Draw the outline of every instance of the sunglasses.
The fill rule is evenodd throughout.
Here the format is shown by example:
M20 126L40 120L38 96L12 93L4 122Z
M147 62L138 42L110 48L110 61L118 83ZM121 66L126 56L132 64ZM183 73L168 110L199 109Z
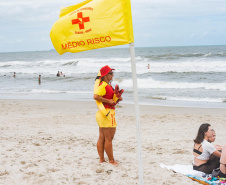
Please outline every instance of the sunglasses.
M109 72L108 74L113 75L113 72Z

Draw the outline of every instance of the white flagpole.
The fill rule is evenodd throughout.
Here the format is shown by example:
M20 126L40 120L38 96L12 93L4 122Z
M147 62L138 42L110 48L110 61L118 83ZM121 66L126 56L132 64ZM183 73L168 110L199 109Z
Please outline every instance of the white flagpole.
M132 72L133 82L134 100L135 113L136 121L136 126L137 144L137 153L139 169L139 184L142 185L143 185L143 172L142 155L141 139L140 124L139 106L138 95L137 79L136 72L135 54L135 52L134 43L130 43L130 47L131 63Z

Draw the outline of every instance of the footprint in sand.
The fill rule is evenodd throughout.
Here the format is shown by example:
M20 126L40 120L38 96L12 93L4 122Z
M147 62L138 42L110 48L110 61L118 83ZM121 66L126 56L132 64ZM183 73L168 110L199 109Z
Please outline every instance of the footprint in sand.
M112 170L108 170L105 172L109 175L114 171Z
M96 173L103 173L104 171L104 169L102 168L98 168L94 171L96 171Z

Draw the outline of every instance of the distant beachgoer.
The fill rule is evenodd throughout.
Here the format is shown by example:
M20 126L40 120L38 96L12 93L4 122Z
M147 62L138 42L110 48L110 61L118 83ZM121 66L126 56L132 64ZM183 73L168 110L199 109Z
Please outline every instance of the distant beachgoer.
M15 79L16 75L16 72L14 72L13 76Z
M226 177L226 145L222 147L222 153L221 153L209 142L208 141L213 135L211 125L207 123L201 125L199 129L196 137L194 140L195 146L194 144L193 153L194 158L193 165L193 169L196 170L201 171L207 174L211 174L213 170L220 167L220 177Z
M150 69L150 64L148 64L147 68Z
M39 79L39 84L41 84L41 75L39 75L38 81Z
M62 71L61 70L60 75L63 75Z
M60 77L60 73L59 70L56 76L59 77Z

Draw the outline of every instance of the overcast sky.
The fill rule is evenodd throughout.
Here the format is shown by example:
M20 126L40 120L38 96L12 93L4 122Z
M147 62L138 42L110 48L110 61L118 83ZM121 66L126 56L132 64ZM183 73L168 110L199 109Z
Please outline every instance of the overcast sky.
M134 32L135 46L138 47L171 46L209 45L226 45L226 0L131 0ZM69 6L82 1L78 0L0 0L0 52L30 51L37 50L48 50L53 48L49 35L52 26L59 16L60 8L64 6Z

